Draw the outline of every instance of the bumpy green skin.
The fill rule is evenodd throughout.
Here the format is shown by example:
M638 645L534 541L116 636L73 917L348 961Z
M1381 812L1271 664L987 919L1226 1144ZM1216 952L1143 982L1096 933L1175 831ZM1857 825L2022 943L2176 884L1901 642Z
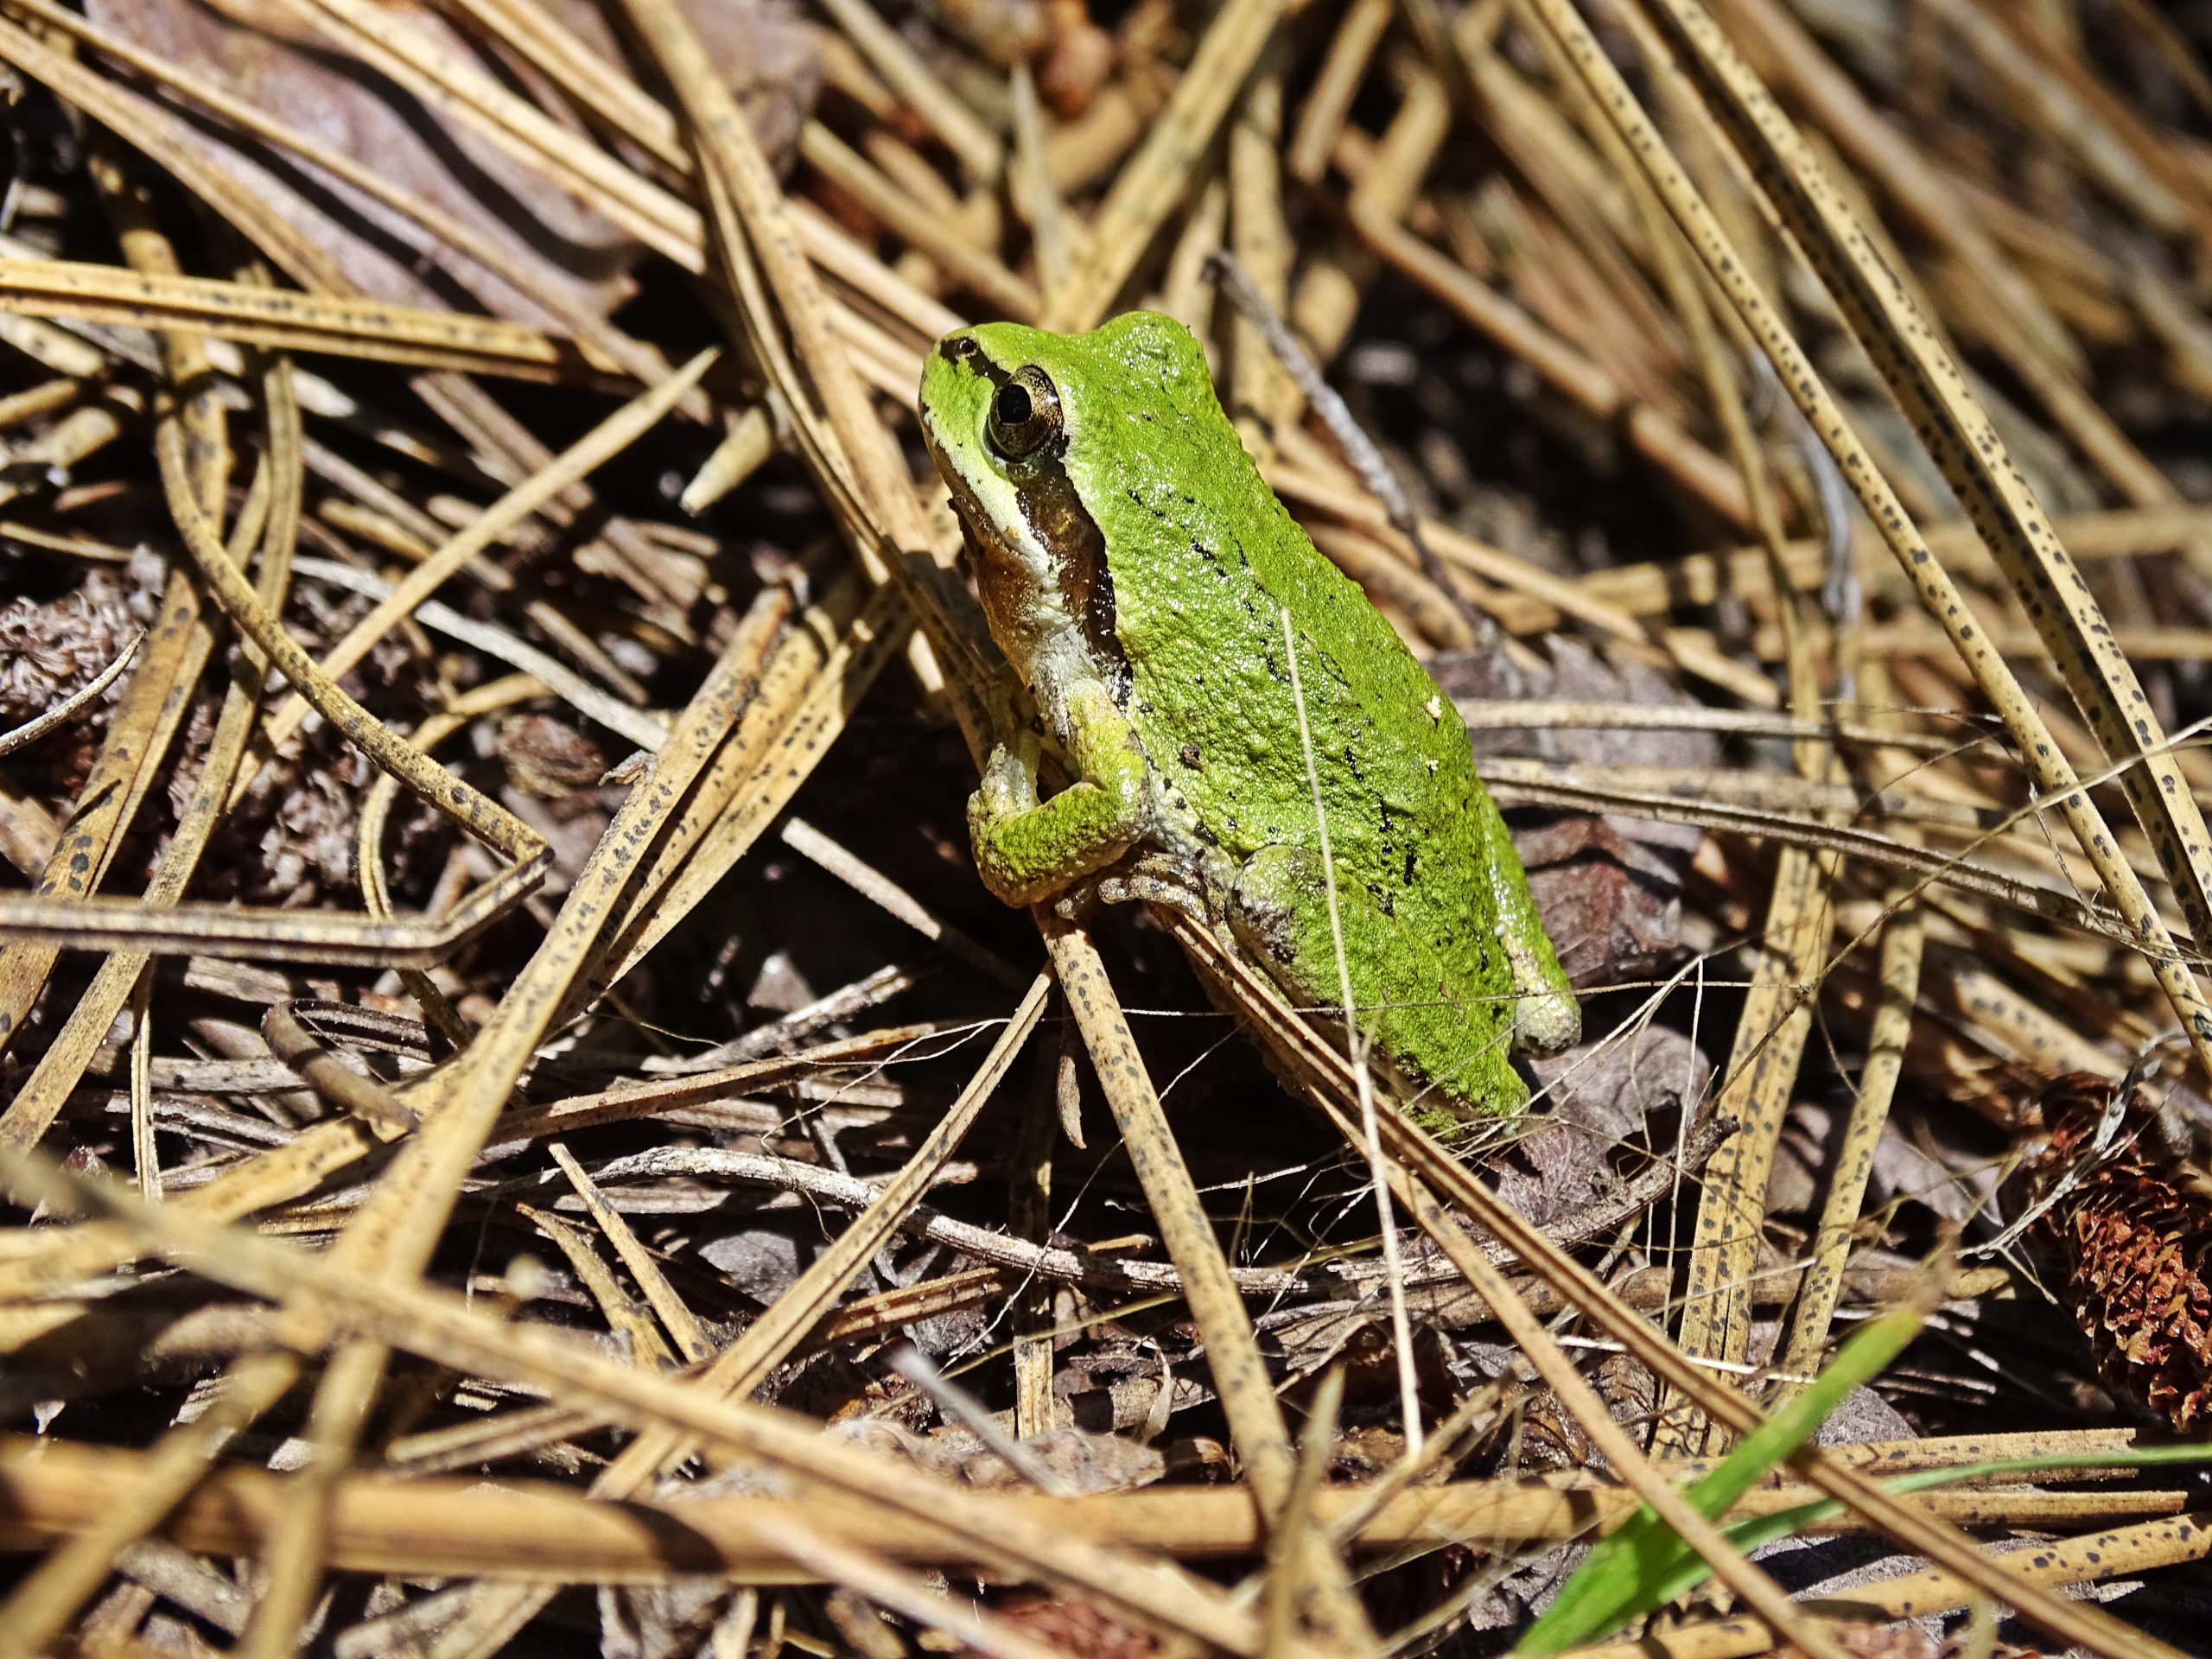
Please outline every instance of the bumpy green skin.
M1033 748L1002 747L971 810L981 868L1000 896L1021 903L1057 890L1135 849L1166 851L1241 944L1294 1002L1324 1018L1342 1006L1313 798L1285 649L1283 612L1288 612L1337 884L1345 956L1361 1028L1433 1122L1516 1111L1526 1091L1506 1059L1509 1044L1551 1048L1574 1040L1580 1016L1456 710L1358 588L1319 553L1262 479L1218 404L1197 341L1172 319L1137 312L1079 336L988 324L940 341L923 379L924 428L968 526L995 632L1083 782L1037 805ZM1042 642L1006 597L1026 579L1004 544L1027 529L1032 550L1051 540L985 432L997 382L1028 364L1043 369L1058 393L1065 433L1052 458L1096 526L1111 586L1110 630L1125 666L1094 647L1087 656Z

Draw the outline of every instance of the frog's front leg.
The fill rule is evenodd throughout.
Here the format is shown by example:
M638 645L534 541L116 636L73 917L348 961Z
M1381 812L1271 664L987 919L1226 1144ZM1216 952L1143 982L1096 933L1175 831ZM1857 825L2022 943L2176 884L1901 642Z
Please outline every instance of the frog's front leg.
M1509 1115L1522 1107L1529 1091L1508 1058L1513 999L1509 988L1487 999L1452 983L1440 958L1427 941L1389 915L1363 884L1339 880L1336 894L1336 926L1332 925L1321 858L1312 849L1277 846L1259 849L1242 867L1230 896L1229 919L1233 935L1301 1010L1330 1030L1341 1029L1344 978L1351 979L1357 1026L1373 1045L1385 1067L1420 1090L1414 1114L1433 1128L1481 1115ZM1336 942L1340 931L1346 973L1338 972Z
M1073 687L1067 699L1067 758L1077 780L1046 801L1038 799L1039 741L1027 732L996 747L969 806L969 820L978 871L988 890L1008 905L1027 906L1113 862L1142 836L1147 825L1147 765L1141 742L1103 684L1093 681Z

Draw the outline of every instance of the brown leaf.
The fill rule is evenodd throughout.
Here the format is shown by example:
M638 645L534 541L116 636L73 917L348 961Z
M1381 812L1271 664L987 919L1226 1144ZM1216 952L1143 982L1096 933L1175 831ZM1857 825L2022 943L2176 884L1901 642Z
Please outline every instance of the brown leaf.
M1091 1494L1128 1490L1154 1483L1166 1471L1163 1454L1127 1436L1069 1427L1046 1431L1021 1442L1024 1449L1054 1476L1065 1492ZM1028 1478L985 1446L967 1428L950 1427L931 1437L926 1463L968 1484L990 1489L1024 1491L1033 1490Z
M1679 947L1680 881L1669 861L1645 842L1625 838L1610 818L1569 814L1513 834L1527 872L1529 887L1567 974L1580 988L1649 975L1671 957Z
M496 725L493 749L507 768L510 782L524 792L558 802L594 785L606 771L608 760L601 749L574 725L550 714L532 711L503 716Z
M220 10L188 0L87 0L92 20L350 157L372 158L383 176L471 226L570 305L603 315L627 298L638 245L564 189L456 122L435 118L405 92L337 49L289 8L264 0L226 0ZM499 317L549 327L557 321L517 290L457 256L439 265L438 244L411 221L288 156L209 123L199 140L210 157L327 254L362 295L398 303L486 310ZM769 153L787 156L816 90L812 36L779 0L711 4L696 0L687 7L716 60L728 66ZM512 83L512 66L498 62L425 4L392 0L381 10L480 70ZM597 8L576 0L549 7L561 22L610 59L620 54Z
M1704 1096L1709 1086L1712 1064L1681 1033L1649 1026L1628 1039L1531 1059L1531 1068L1549 1097L1551 1109L1514 1143L1512 1162L1501 1167L1497 1181L1502 1201L1540 1224L1589 1205L1603 1189L1615 1150L1641 1137L1649 1117L1671 1116Z
M1697 829L1646 819L1573 813L1542 816L1516 812L1510 827L1541 912L1571 980L1583 987L1650 973L1675 953L1679 943L1681 868L1701 837ZM1518 694L1535 699L1694 707L1694 702L1649 665L1630 659L1611 661L1563 637L1549 641L1550 662L1512 685L1501 677L1497 664L1471 652L1440 653L1429 664L1440 686L1456 698L1501 699ZM1719 741L1710 734L1566 728L1536 733L1492 729L1471 734L1478 760L1486 754L1537 755L1559 762L1709 767L1719 760Z

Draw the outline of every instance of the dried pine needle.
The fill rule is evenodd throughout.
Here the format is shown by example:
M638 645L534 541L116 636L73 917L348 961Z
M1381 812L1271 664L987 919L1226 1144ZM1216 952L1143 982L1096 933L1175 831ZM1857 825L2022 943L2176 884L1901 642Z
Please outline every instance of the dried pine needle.
M2132 1602L2102 1611L2053 1588L2201 1560L2202 1496L2183 1478L1891 1492L1885 1477L2021 1456L2128 1459L2123 1395L2187 1428L2205 1393L2194 1148L2022 1106L2150 1080L2170 1124L2204 1121L2205 753L2212 527L2193 450L2212 376L2204 41L2142 3L1792 8L1770 0L1345 0L1089 9L1079 0L725 9L627 0L613 22L495 0L435 12L282 0L267 37L174 5L22 2L0 35L26 126L90 137L23 156L0 213L0 1143L16 1203L0 1230L0 1498L22 1562L0 1620L39 1644L167 1645L187 1616L258 1654L289 1651L325 1605L341 1651L410 1641L448 1659L543 1643L551 1598L582 1583L638 1643L1338 1653L1452 1639L1474 1599L1510 1619L1567 1543L1649 1501L1681 1527L1746 1611L1661 1621L1641 1643L1684 1657L1842 1643L1839 1605L1788 1595L1681 1497L1688 1440L1754 1435L1857 1322L1942 1298L1939 1327L1879 1378L1878 1445L1804 1451L1735 1515L1828 1503L1900 1564L1848 1617L1974 1607L1965 1637L2158 1653ZM1385 1106L1368 1129L1325 1010L1299 1014L1190 914L991 904L969 869L964 798L1011 710L913 415L924 355L968 319L1084 324L1143 304L1192 327L1263 474L1460 707L1583 988L1590 1042L1539 1072L1539 1111L1447 1149ZM1955 1230L2011 1247L1984 1202L2016 1153L2024 1253L1944 1277L1913 1266ZM1319 378L1294 378L1251 318L1280 315ZM249 1431L307 1448L289 1473L248 1467ZM885 1351L903 1341L950 1381L919 1389ZM1229 304L1214 253L1251 274L1259 306Z

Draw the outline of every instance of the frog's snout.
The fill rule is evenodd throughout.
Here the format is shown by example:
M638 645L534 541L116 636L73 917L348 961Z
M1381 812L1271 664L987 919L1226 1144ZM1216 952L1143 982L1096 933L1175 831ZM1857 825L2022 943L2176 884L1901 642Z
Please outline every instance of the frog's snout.
M931 346L930 369L957 369L971 374L987 372L988 358L982 343L971 331L963 330L940 337Z

